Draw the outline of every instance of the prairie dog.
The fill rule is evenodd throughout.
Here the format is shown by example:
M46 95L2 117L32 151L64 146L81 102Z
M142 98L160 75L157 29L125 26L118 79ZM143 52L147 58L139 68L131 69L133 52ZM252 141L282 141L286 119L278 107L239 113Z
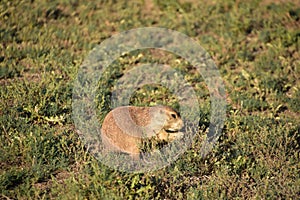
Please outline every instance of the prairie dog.
M118 151L127 153L134 158L138 158L140 154L140 148L142 141L146 138L155 137L156 140L169 142L182 137L183 133L178 131L183 127L183 122L179 114L171 108L167 106L142 107L130 106L122 106L114 109L108 113L103 122L101 130L101 136L105 151Z

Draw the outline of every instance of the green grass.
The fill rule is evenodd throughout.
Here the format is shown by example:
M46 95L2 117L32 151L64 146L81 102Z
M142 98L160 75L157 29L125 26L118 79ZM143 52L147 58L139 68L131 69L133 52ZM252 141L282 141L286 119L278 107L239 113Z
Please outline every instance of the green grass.
M295 199L300 196L300 40L300 1L270 1L266 0L245 1L212 1L203 3L195 0L187 1L101 1L13 1L5 0L0 3L1 24L0 35L0 97L0 198L23 199L51 198L72 199L275 199ZM202 135L197 133L191 148L187 151L175 162L165 168L147 173L127 173L114 170L102 164L89 153L77 135L72 118L72 94L73 84L80 66L90 51L104 40L116 33L134 28L148 26L166 27L186 34L194 39L209 52L220 71L227 91L227 120L218 144L206 158L202 159L200 153ZM209 95L202 78L184 60L169 53L157 50L144 50L127 54L113 63L114 67L100 82L99 92L97 96L99 118L100 122L108 111L110 95L115 81L134 65L147 62L166 63L180 71L194 88L199 97L201 116L200 125L204 132L208 125L210 112ZM167 89L156 85L142 87L136 91L129 102L135 105L150 105L154 102L178 107L177 100Z

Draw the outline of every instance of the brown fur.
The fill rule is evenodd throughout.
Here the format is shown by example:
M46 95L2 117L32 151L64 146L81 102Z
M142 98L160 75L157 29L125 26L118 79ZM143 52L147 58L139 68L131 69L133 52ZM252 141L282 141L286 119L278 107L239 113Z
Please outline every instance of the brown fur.
M125 106L121 106L123 107L118 107L109 112L105 118L102 125L101 132L102 141L106 150L109 151L117 151L124 152L129 154L133 157L138 157L140 154L140 146L144 138L149 138L154 137L160 141L165 141L169 142L174 140L183 136L182 132L178 132L183 126L183 122L179 115L171 108L166 106L145 107ZM167 131L172 131L172 133L168 133Z

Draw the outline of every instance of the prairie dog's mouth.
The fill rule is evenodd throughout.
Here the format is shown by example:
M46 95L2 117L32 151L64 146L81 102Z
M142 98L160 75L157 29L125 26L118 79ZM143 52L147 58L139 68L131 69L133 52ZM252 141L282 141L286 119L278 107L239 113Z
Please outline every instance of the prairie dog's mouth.
M176 129L166 129L164 130L168 133L176 133L180 130Z

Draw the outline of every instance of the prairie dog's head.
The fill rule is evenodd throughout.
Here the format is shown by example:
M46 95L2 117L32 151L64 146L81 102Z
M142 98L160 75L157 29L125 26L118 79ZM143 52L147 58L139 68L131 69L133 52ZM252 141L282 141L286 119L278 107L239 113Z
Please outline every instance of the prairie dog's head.
M180 130L183 126L183 122L179 113L176 112L176 111L169 107L164 107L164 111L166 115L166 122L164 126L164 128L166 131L175 132Z
M183 122L179 114L174 110L170 107L166 106L154 106L156 107L152 107L152 113L153 111L152 119L155 124L160 126L160 129L163 129L167 131L168 132L175 132L180 130L183 126Z

